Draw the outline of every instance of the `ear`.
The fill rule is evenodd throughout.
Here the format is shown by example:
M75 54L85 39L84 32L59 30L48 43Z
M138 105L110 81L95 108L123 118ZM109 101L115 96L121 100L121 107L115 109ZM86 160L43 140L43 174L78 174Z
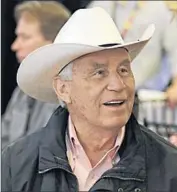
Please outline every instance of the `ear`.
M66 103L68 104L71 103L70 92L70 86L68 81L66 81L62 80L58 77L54 79L53 82L53 88L58 98L62 100Z

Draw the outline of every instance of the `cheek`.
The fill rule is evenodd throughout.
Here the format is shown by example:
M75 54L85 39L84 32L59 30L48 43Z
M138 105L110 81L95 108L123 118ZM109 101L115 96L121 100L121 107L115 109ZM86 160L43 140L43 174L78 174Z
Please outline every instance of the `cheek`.
M35 44L29 41L27 43L26 41L23 45L23 46L22 50L25 55L26 53L26 56L36 49L36 48Z
M128 97L129 101L129 104L132 105L133 105L134 101L135 91L135 85L134 78L131 78L130 80L126 82L127 92Z
M71 98L74 103L78 105L84 105L84 106L88 105L89 102L92 101L91 96L92 93L90 87L85 85L79 84L75 84L77 85L72 86L71 94Z
M31 39L25 42L27 43L24 44L24 48L25 52L29 54L30 53L38 48L39 48L44 45L44 42L38 39L33 38Z
M82 83L78 84L75 84L73 87L72 85L71 96L72 103L78 106L82 107L82 110L92 110L96 109L99 105L100 97L101 94L99 90L98 85L97 86L93 85L89 85L86 83Z
M94 109L93 108L94 105L92 105L92 100L90 100L89 92L84 89L82 89L84 88L80 86L78 87L79 86L75 86L72 88L71 97L71 107L74 113L78 114L80 118L86 119L90 118L93 113Z
M85 101L87 101L87 97L85 96L87 96L87 92L85 91L86 87L81 84L75 83L74 82L71 86L70 97L73 105L76 106L81 106L82 103L82 105L84 104L85 106Z
M133 75L132 77L125 81L126 86L128 91L128 94L132 96L133 94L134 96L135 90L135 81Z

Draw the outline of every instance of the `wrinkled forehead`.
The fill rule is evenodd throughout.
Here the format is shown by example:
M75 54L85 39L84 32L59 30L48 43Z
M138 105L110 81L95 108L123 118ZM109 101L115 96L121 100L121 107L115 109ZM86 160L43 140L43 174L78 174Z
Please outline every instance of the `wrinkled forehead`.
M74 67L75 69L84 68L89 68L95 66L102 66L100 65L108 66L112 64L113 63L117 63L117 65L121 65L123 62L130 63L130 57L128 51L124 48L117 48L113 49L108 49L97 52L91 53L80 57L73 61Z

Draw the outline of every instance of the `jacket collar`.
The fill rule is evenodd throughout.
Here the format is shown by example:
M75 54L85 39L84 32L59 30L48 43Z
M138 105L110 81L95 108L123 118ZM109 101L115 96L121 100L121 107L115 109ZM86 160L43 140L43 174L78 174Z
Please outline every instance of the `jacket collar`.
M126 130L124 140L118 152L120 156L120 160L117 165L116 165L110 170L103 175L105 175L109 174L109 176L124 178L140 181L144 181L146 177L146 149L142 133L141 132L140 126L137 122L133 114L132 114L129 120L126 125Z
M51 169L63 167L70 170L71 172L71 169L68 163L66 152L65 134L68 121L68 111L62 107L58 107L53 114L45 128L43 128L43 133L40 146L39 147L39 172L45 172Z
M65 140L66 130L68 122L68 117L69 115L67 110L63 108L59 107L54 113L50 119L48 123L44 129L42 137L42 141L39 147L39 165L38 169L39 173L44 173L48 171L53 169L60 168L65 170L69 172L72 172L70 165L69 165L66 153L66 145ZM143 136L141 132L140 126L132 114L129 120L126 125L126 131L124 140L120 148L119 153L121 159L117 165L116 165L110 170L104 173L103 177L107 175L114 177L124 177L131 178L139 180L144 180L146 176L145 167L146 167L145 156L146 158L145 151L145 146Z

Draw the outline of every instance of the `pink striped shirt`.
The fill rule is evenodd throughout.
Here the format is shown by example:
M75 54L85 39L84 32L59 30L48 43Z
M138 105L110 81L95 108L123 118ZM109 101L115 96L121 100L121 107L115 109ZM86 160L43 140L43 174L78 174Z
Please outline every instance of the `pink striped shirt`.
M125 127L122 128L116 140L114 147L107 152L93 168L86 154L77 137L75 129L73 125L70 117L69 116L68 129L68 134L66 138L67 154L69 162L73 172L76 176L78 180L79 186L79 190L82 191L88 191L93 185L101 176L104 172L111 168L112 168L113 164L118 162L120 158L117 154L117 152L123 140L125 132Z

